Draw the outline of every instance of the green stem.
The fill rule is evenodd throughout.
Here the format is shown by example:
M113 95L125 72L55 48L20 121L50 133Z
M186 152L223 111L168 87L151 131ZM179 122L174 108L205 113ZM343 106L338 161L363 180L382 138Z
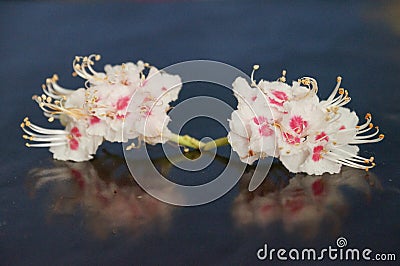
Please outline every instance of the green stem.
M229 145L228 139L227 137L223 137L212 141L207 142L203 147L201 147L202 150L207 151L217 147L228 145Z
M171 136L170 141L177 143L177 144L182 146L191 148L196 149L198 150L203 148L206 144L188 135L181 136L173 133Z

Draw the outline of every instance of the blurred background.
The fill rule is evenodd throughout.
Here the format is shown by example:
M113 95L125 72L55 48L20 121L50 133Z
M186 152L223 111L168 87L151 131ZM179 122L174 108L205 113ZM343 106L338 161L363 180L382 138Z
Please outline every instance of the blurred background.
M368 248L381 252L398 252L400 227L400 184L399 149L400 94L398 78L400 71L400 3L395 1L242 1L142 1L109 3L47 2L0 2L0 67L1 113L0 214L0 264L11 265L75 264L205 264L218 265L252 264L257 262L256 251L266 243L273 247L324 247L334 244L338 236L345 236L352 247ZM273 80L280 76L282 69L286 69L288 81L304 76L315 77L319 83L321 97L326 97L334 86L338 75L343 77L342 85L349 90L352 101L348 106L361 116L370 111L386 137L383 143L362 147L362 152L376 158L377 166L368 176L362 171L347 171L339 175L319 177L290 176L278 163L274 165L267 182L255 193L245 192L246 177L224 197L210 204L191 208L175 208L152 199L133 183L125 166L120 145L105 145L93 161L81 164L54 162L46 149L27 150L19 125L26 115L43 127L47 123L30 96L40 92L43 81L57 72L62 86L73 89L82 86L82 80L71 76L74 55L87 55L93 53L102 54L102 59L96 66L99 71L103 65L143 60L161 68L187 60L204 59L220 61L234 66L249 74L254 64L261 64L255 78ZM229 90L187 84L182 90L179 101L198 95L208 95L222 99L233 106L236 102ZM227 133L214 121L199 121L185 127L183 132L197 137L208 136L216 139ZM204 174L205 179L224 168L224 160L218 160ZM168 163L156 161L160 168L173 169ZM303 191L300 196L292 191ZM220 153L230 152L227 148Z

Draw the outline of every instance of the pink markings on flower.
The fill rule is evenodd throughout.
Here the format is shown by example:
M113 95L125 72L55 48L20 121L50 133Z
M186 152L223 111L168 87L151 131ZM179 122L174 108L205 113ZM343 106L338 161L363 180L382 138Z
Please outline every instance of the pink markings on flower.
M315 141L329 141L329 137L327 136L325 132L322 132L315 137Z
M124 96L126 97L123 97L119 99L118 100L116 106L117 110L124 110L128 105L130 98L129 96Z
M320 179L316 180L316 181L312 183L312 190L314 195L317 196L321 195L324 191L324 183L323 185L322 179Z
M167 88L166 87L162 87L161 90L162 91L167 91Z
M256 125L261 125L268 122L268 119L266 117L260 116L258 117L254 117L253 120Z
M343 130L347 128L343 125L339 128L339 130Z
M322 159L321 151L322 152L324 148L322 145L320 145L313 148L312 160L316 162L317 162Z
M300 138L296 136L294 136L288 133L284 133L283 135L285 140L288 144L294 145L295 144L299 144L300 142Z
M304 120L303 119L301 116L294 115L290 120L289 125L293 131L297 133L297 134L301 134L308 125L308 122Z
M125 118L125 115L117 114L116 117L116 119L121 120Z
M272 92L272 93L275 97L279 99L279 100L286 101L288 100L288 96L286 95L287 94L281 91L275 91L277 90L273 91Z
M253 120L254 123L259 126L258 130L261 136L267 137L273 135L274 131L273 130L267 122L268 122L268 119L266 117L260 116L258 117L254 117Z
M251 100L254 102L257 98L257 96L253 96L252 98L251 96Z
M71 150L77 150L79 147L79 143L77 139L75 138L73 138L69 140L69 146Z
M282 107L284 103L284 102L288 100L288 98L287 94L281 91L276 91L276 90L271 92L275 98L269 97L269 102L274 105L276 105Z
M265 124L259 127L259 131L260 135L265 136L263 137L268 137L274 134L273 129L271 129L271 127L267 124Z
M90 119L90 125L92 125L96 124L100 122L100 119L98 117L94 116L93 115Z
M284 103L285 102L281 102L274 100L276 99L270 98L269 97L269 102L272 104L277 105L282 107Z
M77 127L73 127L70 132L73 137L80 137L82 136L78 128Z
M71 138L69 140L69 146L71 150L77 150L79 147L79 142L77 138L81 137L82 136L78 128L77 127L73 127L70 132L71 133L70 136Z

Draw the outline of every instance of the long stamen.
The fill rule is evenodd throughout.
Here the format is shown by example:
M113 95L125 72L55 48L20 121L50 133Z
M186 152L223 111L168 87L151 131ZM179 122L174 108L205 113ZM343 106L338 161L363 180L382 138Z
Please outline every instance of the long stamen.
M258 86L256 84L256 81L254 79L254 75L255 71L259 69L259 65L255 64L257 65L253 65L253 69L251 75L251 80L252 84L250 85L254 86Z
M367 120L364 124L360 126L356 126L357 132L356 136L354 138L349 144L355 144L374 143L379 142L383 140L384 138L384 134L380 134L377 138L373 139L368 139L374 137L379 134L379 128L380 127L376 126L375 127L376 131L374 133L367 135L360 135L367 132L373 128L374 128L374 125L371 123L372 119L372 115L368 112L365 117L366 121Z
M338 89L339 90L342 79L342 77L338 76L337 78L337 82L336 86L329 97L328 96L327 102L332 102L333 99L337 93Z
M379 133L379 127L375 127L376 131L373 133L369 135L356 136L355 139L360 139L358 140L362 139L366 139L371 138L375 136Z
M48 147L59 146L64 145L68 143L68 134L70 133L64 130L46 129L39 126L35 125L30 122L27 116L21 124L22 130L28 135L23 135L23 138L30 141L41 142L46 142L44 143L36 143L32 144L30 143L26 143L26 147ZM32 131L26 129L26 127L31 129Z
M375 163L373 163L373 157L371 157L371 159L358 160L351 157L349 158L341 158L341 156L331 151L326 154L325 154L324 158L325 158L331 161L345 165L351 167L359 169L363 169L367 171L375 166ZM342 149L341 152L343 151Z
M57 116L61 114L66 114L72 117L79 118L77 119L82 118L87 116L87 114L83 112L83 110L79 108L67 108L63 106L63 101L58 100L54 101L53 100L50 96L46 97L45 95L40 96L34 95L32 98L38 103L39 107L43 110L47 117L49 117L49 123L50 122L56 118L55 116Z
M87 66L89 70L92 74L93 75L98 75L98 74L92 67L93 64L94 66L94 61L92 59L93 57L95 61L99 61L101 58L101 56L99 55L93 54L88 57L88 61Z
M68 143L66 142L53 142L51 143L46 143L34 144L26 143L26 146L29 147L47 147L62 146Z

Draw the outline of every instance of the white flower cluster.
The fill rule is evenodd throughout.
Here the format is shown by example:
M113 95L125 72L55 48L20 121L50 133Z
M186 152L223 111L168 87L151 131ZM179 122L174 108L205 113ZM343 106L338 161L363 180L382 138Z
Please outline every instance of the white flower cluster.
M257 64L253 71L250 85L245 79L240 77L235 80L233 84L235 95L238 100L237 110L232 113L228 140L232 147L238 154L241 160L248 164L253 164L256 160L269 156L279 158L287 169L294 173L304 172L308 174L320 175L326 172L333 174L339 172L342 165L368 170L375 166L374 158L365 158L358 155L358 144L378 142L384 138L384 134L379 134L379 128L370 123L372 118L370 114L365 115L366 123L358 125L359 119L355 112L344 107L350 100L347 90L340 87L341 77L337 77L337 85L327 100L321 101L317 95L318 88L317 83L314 79L306 77L293 82L291 86L285 83L285 70L282 77L272 82L262 80L257 83L253 80L254 70L258 69ZM367 133L372 129L374 133Z
M182 86L180 77L176 75L170 75L139 60L136 64L130 62L114 66L106 65L103 72L96 72L93 68L94 62L100 60L100 55L91 55L87 57L76 57L73 62L74 76L79 76L85 80L85 88L71 90L63 88L57 83L58 79L56 75L46 80L46 84L42 86L43 96L32 96L50 122L58 118L65 127L63 130L47 129L35 125L25 118L21 126L25 133L24 138L34 143L27 143L27 147L49 147L55 159L61 160L84 161L91 159L100 144L105 140L112 142L124 142L135 139L151 144L162 143L168 140L170 133L167 126L170 119L166 112L170 109L169 103L177 99L180 90ZM148 70L147 76L143 73Z

